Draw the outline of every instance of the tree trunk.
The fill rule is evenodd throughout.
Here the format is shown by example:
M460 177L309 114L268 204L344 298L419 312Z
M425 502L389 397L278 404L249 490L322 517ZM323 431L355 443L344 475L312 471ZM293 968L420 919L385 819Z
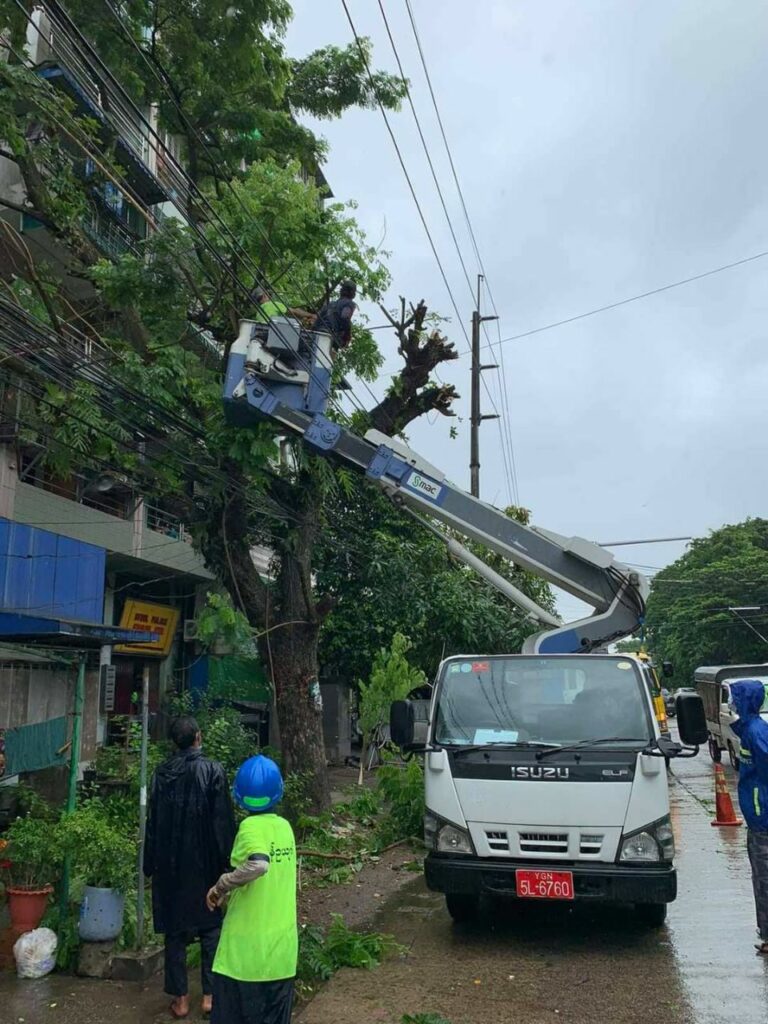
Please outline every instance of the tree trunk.
M285 772L307 773L308 782L307 793L316 812L330 808L330 801L322 723L322 709L319 699L317 653L318 626L314 624L294 626L286 625L264 636L259 644L263 663L268 666L273 679L282 753Z

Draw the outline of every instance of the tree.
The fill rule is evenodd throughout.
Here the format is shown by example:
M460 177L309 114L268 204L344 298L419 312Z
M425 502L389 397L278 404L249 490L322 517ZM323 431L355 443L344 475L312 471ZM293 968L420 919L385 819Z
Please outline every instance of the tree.
M371 488L356 479L349 479L326 502L323 513L326 521L317 559L317 591L334 606L320 633L321 662L329 673L350 681L368 677L375 654L397 632L408 635L412 643L409 659L430 677L442 657L466 651L488 654L518 651L525 637L537 628L516 607L465 566L451 560L443 543L432 533ZM548 584L476 545L475 552L536 601L552 611L553 598ZM510 508L506 513L527 523L527 510Z
M768 607L768 519L749 519L741 524L723 526L706 537L694 540L685 554L654 577L646 616L650 645L657 662L668 660L674 664L676 681L680 686L689 683L697 666L709 664L759 663L768 661L768 647L753 630L728 609L732 607ZM765 633L765 617L758 614L755 625L759 632ZM745 613L745 618L755 618L754 613Z
M389 707L393 702L404 699L414 690L424 685L427 676L409 663L408 654L412 646L408 637L396 631L389 646L380 648L374 657L368 681L358 680L359 698L359 722L363 737L358 784L362 785L369 746L374 731L389 719Z
M135 205L115 150L115 133L79 115L73 103L18 63L0 65L0 137L21 174L28 198L21 208L47 229L60 248L65 272L91 285L87 298L74 307L57 268L32 258L23 240L8 227L5 242L17 276L7 293L20 308L41 317L61 344L31 348L21 334L5 368L22 369L24 429L44 446L59 472L103 468L103 459L126 472L147 495L184 518L205 558L257 635L260 652L274 684L285 765L311 774L315 805L329 803L319 710L313 696L318 673L317 636L334 600L313 590L314 551L323 529L322 504L341 484L329 466L294 446L293 458L278 464L272 428L236 429L224 425L220 404L221 359L235 335L239 319L251 313L253 283L281 279L280 297L311 308L331 292L340 277L354 272L362 295L377 300L389 278L381 255L366 243L348 207L320 208L320 191L299 179L296 153L321 153L321 143L294 123L290 108L312 110L313 94L322 95L322 116L337 115L351 103L371 104L369 86L349 52L326 49L293 69L278 41L291 11L285 3L248 0L235 7L220 0L169 2L131 0L119 9L136 37L149 25L148 55L167 88L160 91L145 62L121 33L108 7L74 0L68 7L107 62L142 100L158 100L164 125L184 136L193 182L189 227L173 221L152 222L148 240L117 259L103 259L83 223L94 194L108 187L120 190ZM395 433L431 409L449 415L454 389L431 383L434 367L457 356L453 345L430 322L424 302L407 308L403 299L400 318L392 318L404 363L385 400L357 421ZM381 361L372 334L359 326L335 371L372 379ZM102 346L108 374L90 367L80 374L66 359L67 348L77 343L75 329ZM250 549L262 542L275 552L271 578L265 581L255 570ZM22 38L16 4L0 0L0 12L16 25L15 46ZM399 85L378 74L378 90L390 84L386 102L396 103ZM256 160L246 172L229 170L238 156ZM55 381L40 352L59 362ZM39 330L27 319L26 333ZM94 77L106 74L94 63Z

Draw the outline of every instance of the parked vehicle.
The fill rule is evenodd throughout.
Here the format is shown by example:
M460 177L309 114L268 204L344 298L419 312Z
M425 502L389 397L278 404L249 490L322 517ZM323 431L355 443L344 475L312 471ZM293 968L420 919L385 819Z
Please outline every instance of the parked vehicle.
M708 736L703 707L697 694L682 698L678 707L680 736L689 750L661 735L648 686L639 662L632 657L592 655L469 655L448 658L441 663L431 702L398 701L392 706L391 737L404 751L425 753L425 794L426 884L445 895L448 910L456 921L476 916L481 896L634 903L639 917L651 926L661 925L677 889L665 757L692 756Z
M662 688L661 692L664 703L665 711L668 718L672 718L676 717L676 697L668 688Z
M762 711L762 716L768 718L768 664L752 665L703 666L696 669L694 675L695 686L703 701L707 723L709 752L713 761L717 763L721 761L723 751L727 751L730 764L736 771L739 767L739 739L733 731L732 726L738 716L730 706L730 685L739 679L752 678L762 682L766 688L767 698Z

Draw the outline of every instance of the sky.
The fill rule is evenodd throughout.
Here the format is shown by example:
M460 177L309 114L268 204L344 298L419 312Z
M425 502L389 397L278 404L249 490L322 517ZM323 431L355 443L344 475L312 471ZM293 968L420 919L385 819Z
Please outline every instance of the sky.
M491 342L529 331L768 250L768 138L763 125L768 102L768 18L763 0L491 0L411 0L429 71L500 322L487 325ZM768 257L594 316L503 344L505 373L487 372L486 382L514 446L515 480L506 468L499 424L488 420L481 428L481 497L503 507L516 493L538 526L600 542L702 534L723 524L764 514L768 490L764 461L768 356ZM422 298L451 320L443 328L462 353L468 348L380 112L353 110L334 122L310 123L331 145L325 173L338 200L355 199L358 219L374 244L383 240L393 281L386 304ZM403 0L382 0L471 280L478 271ZM468 334L473 304L408 105L389 117ZM433 416L409 429L410 446L469 488L469 357L465 355L439 372L461 392L455 421ZM353 38L341 0L293 0L295 18L288 35L289 51L297 57L325 43L345 45ZM377 0L347 0L357 31L373 40L376 67L397 71ZM662 567L681 555L684 543L615 548L617 558L644 566ZM380 395L399 363L392 334L378 331L386 369L371 390ZM568 596L558 603L562 614L571 619L584 607ZM364 385L356 385L360 401L372 404ZM494 412L484 391L484 412ZM492 312L483 291L483 313ZM384 319L373 309L372 325Z

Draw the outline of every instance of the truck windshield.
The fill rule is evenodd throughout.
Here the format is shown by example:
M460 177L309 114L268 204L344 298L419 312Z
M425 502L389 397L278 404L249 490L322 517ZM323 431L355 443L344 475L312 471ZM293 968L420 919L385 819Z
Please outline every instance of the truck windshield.
M536 742L568 745L582 741L629 737L616 746L642 746L654 736L642 680L634 663L628 659L593 656L549 658L538 656L518 656L513 658L495 657L481 660L457 659L445 663L438 688L434 738L437 743L448 745L485 745Z

